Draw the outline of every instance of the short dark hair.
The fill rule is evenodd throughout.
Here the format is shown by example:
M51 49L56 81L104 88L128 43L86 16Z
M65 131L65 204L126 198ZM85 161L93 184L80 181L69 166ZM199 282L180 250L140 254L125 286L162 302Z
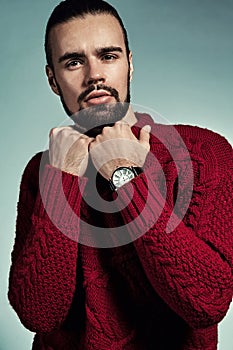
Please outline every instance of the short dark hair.
M65 0L55 7L55 8L51 14L46 27L45 40L45 49L47 64L53 69L52 55L51 46L49 40L49 35L52 28L59 24L67 22L72 19L80 17L83 18L88 14L96 15L99 14L109 14L115 17L118 21L122 29L125 43L127 56L129 55L129 46L127 32L124 26L123 22L115 8L108 3L102 0Z

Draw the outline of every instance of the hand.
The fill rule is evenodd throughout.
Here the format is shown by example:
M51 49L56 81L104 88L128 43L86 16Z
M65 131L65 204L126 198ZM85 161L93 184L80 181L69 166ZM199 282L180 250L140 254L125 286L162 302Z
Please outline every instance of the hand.
M50 139L49 150L50 164L55 167L60 169L65 172L78 176L84 176L88 163L88 150L90 142L94 139L80 133L71 126L67 127L53 128L50 132Z
M150 149L149 138L150 140L150 127L148 124L142 128L140 132L139 139L136 138L132 132L130 126L126 123L119 121L112 127L105 127L100 135L97 136L94 141L91 142L90 147L90 155L93 163L98 172L106 179L110 179L112 174L115 169L121 166L136 166L141 167L143 166L147 155Z

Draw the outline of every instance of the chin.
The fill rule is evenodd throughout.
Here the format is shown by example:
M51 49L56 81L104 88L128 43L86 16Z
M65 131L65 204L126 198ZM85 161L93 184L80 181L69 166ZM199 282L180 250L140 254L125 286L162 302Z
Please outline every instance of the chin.
M128 103L112 103L110 104L102 104L87 108L80 110L79 112L72 116L72 118L75 122L81 129L85 129L85 134L89 136L89 135L93 133L97 135L101 133L103 128L106 126L111 126L124 117L128 111L129 105Z

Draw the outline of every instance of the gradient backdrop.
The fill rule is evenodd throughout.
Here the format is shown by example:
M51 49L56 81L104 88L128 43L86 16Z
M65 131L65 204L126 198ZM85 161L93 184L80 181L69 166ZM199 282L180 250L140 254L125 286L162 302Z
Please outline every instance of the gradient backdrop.
M126 0L112 0L111 3L118 9L124 20L129 33L131 48L134 54L134 80L132 84L133 103L149 107L158 112L172 123L185 123L206 127L221 133L233 144L233 0ZM30 349L33 334L23 328L7 300L8 277L10 262L10 255L14 239L16 208L20 180L23 169L32 155L46 147L49 129L62 123L66 117L58 99L49 89L44 72L45 59L43 48L43 39L46 22L50 13L58 1L52 0L31 1L27 0L0 0L0 17L1 55L0 73L1 81L0 97L1 109L1 132L0 147L2 163L1 168L1 214L0 223L1 241L0 264L0 301L0 350L25 350ZM233 350L233 306L220 326L220 350Z

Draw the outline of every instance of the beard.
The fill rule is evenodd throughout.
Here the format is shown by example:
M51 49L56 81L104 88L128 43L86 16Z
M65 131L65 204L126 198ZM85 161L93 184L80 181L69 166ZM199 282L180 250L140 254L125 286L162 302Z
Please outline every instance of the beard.
M90 137L94 137L101 133L103 128L106 126L112 126L118 121L122 119L126 114L130 105L126 102L117 102L115 103L107 104L103 104L81 110L76 114L71 117L74 120L77 130L83 132Z
M111 87L107 86L103 84L96 85L92 85L87 89L81 93L76 102L80 105L90 93L94 90L104 90L111 94L110 95L114 97L116 101L115 103L107 104L103 104L87 108L80 107L79 111L75 113L71 112L65 102L62 91L58 83L57 85L60 96L61 101L64 109L67 114L75 123L75 128L80 132L85 134L90 137L95 137L99 134L101 134L102 130L105 126L113 126L116 122L121 120L126 114L129 108L130 98L130 73L128 70L127 89L127 94L126 98L124 102L120 102L119 94L117 90Z

